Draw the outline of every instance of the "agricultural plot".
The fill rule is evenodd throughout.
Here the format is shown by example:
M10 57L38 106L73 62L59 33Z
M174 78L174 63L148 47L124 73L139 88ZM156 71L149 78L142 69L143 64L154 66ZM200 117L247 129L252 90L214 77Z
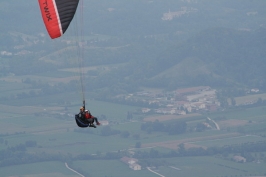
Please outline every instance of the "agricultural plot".
M186 148L195 147L204 147L202 148L221 146L253 142L264 141L265 137L266 127L265 120L266 113L264 107L259 107L255 108L251 108L249 109L232 111L220 113L214 113L207 115L215 120L221 130L208 130L208 131L180 134L171 139L171 136L168 136L168 141L163 140L163 136L159 136L153 143L150 140L148 144L147 141L142 143L142 147L163 147L173 149L177 149L179 144L184 143ZM188 127L195 127L199 123L206 121L206 119L200 119L187 122ZM148 139L151 140L151 138Z
M134 112L138 107L111 103L87 99L87 108L98 118L105 117L109 124L111 130L129 133L128 137L123 137L120 133L113 135L102 136L106 126L101 126L96 129L90 128L82 129L77 127L74 118L74 114L78 113L80 105L81 106L79 93L62 93L48 96L30 97L5 101L1 101L0 108L0 118L1 150L31 141L36 142L36 146L27 148L27 153L34 154L46 154L52 156L65 156L70 155L74 157L81 154L92 155L103 155L108 152L108 153L135 151L144 151L148 153L152 150L158 151L160 153L168 153L178 150L179 144L184 144L186 149L193 147L199 147L204 148L255 142L264 141L266 137L260 136L266 134L265 127L265 121L266 111L265 107L261 107L217 113L211 113L207 115L195 114L191 114L183 116L154 116L146 117L142 120L140 115L133 115L132 121L127 121L127 116L128 112ZM247 163L253 168L249 170L248 165L244 164L243 166L237 163L213 157L195 157L191 158L187 157L178 158L158 159L151 159L155 161L165 161L165 165L161 165L154 171L168 177L183 176L198 176L251 175L261 175L265 173L264 169L261 164L255 164ZM84 161L72 161L73 168L80 170L92 176L124 176L125 173L129 177L142 176L151 177L156 175L145 168L140 171L134 171L125 164L117 160L86 160ZM57 177L66 176L74 177L78 176L65 167L64 162L58 162L50 161L43 163L36 163L6 167L0 167L0 174L6 176L35 176L39 177L48 176L53 176ZM5 88L0 88L1 91L6 91L2 95L8 94L10 95L29 91L28 85L20 82L23 79L29 78L35 80L41 79L45 82L66 82L72 79L70 73L76 71L71 69L53 73L47 73L36 76L26 76L22 77L17 80L0 81L1 82L8 82ZM141 130L141 125L146 122L159 120L162 123L169 123L179 120L187 121L188 129L185 133L181 134L170 135L166 132L152 131L148 133ZM192 129L199 123L207 121L207 116L216 122L221 127L221 131L212 129L199 132ZM141 148L135 148L136 143L140 143ZM57 76L52 80L49 78L54 76ZM32 169L32 171L27 171L23 169ZM18 85L14 90L15 83ZM92 68L87 68L88 72ZM49 168L49 172L44 170ZM11 168L16 170L12 172ZM61 73L68 73L65 75Z
M47 137L49 136L43 137L45 138L47 143L40 143L40 144L42 148L39 148L39 150L53 152L69 153L77 155L78 154L94 154L110 152L115 152L128 149L128 147L132 145L132 143L130 139L125 139L121 138L118 136L107 136L105 137L89 133L85 134L80 134L74 133L68 132L70 133L58 134L54 136L53 135L54 140L51 140L52 137Z
M175 140L167 141L163 141L159 142L159 141L152 143L147 143L142 145L142 147L161 147L177 150L179 145L181 144L185 144L185 147L188 148L195 147L199 147L206 148L205 144L204 143L200 144L197 142L214 141L227 138L239 136L237 133L227 133L225 134L221 134L213 135L215 134L210 134L206 136L196 137L189 138L187 137L179 138Z
M74 173L65 167L65 164L62 162L55 162L52 161L48 162L44 162L36 163L21 165L17 165L6 167L1 167L0 170L1 177L9 177L13 176L28 177L73 177L78 177L78 175Z
M168 177L185 176L209 177L215 176L217 177L232 176L264 176L266 173L266 169L262 167L266 164L250 163L239 163L227 160L224 160L220 158L210 157L180 157L178 158L164 159L166 165L158 168L157 172L163 175Z
M254 135L237 135L239 136L234 136L224 137L223 139L223 137L211 140L212 139L206 140L202 140L193 142L189 142L192 144L199 145L199 146L212 147L220 147L228 145L235 145L247 143L254 142L262 141L266 139L260 136Z
M242 120L253 121L264 121L266 116L266 111L265 106L261 106L263 107L257 107L244 109L240 109L229 111L222 112L216 113L212 113L209 117L214 120L220 120L221 118L229 120L232 119Z
M29 91L29 87L31 87L27 84L25 84L19 83L18 85L17 81L13 82L9 82L3 81L0 80L0 98L4 98L8 97L13 96L19 92L17 91L22 92L27 92ZM19 80L18 82L20 82Z
M114 136L100 136L103 126L101 126L96 129L81 129L77 127L74 118L74 114L79 112L80 102L77 101L76 94L60 94L52 96L33 98L27 98L20 100L9 101L11 105L2 104L0 107L1 111L0 116L1 121L0 128L0 134L8 134L3 137L4 141L7 141L7 145L2 146L4 149L10 146L14 146L25 143L27 141L36 141L38 147L28 149L29 151L34 153L38 152L55 153L72 153L73 155L77 155L81 153L94 153L114 151L125 149L134 145L135 142L132 143L132 139L122 138L118 135ZM124 126L127 124L122 122L126 121L127 111L135 111L136 107L127 106L92 100L87 100L90 109L93 115L99 117L105 114L108 121L115 121L119 123L119 125L110 126L113 129L123 131L130 131L130 134L137 133L140 128L140 123L130 123L134 126ZM64 105L65 100L73 100L66 105ZM72 113L72 115L67 115L64 113ZM62 113L66 115L59 115ZM67 112L65 109L67 107Z
M239 97L235 97L236 105L240 105L249 104L255 102L257 102L258 99L266 100L266 94L255 94L246 96Z
M64 75L66 76L62 77L61 74L57 74L58 77L56 77L56 75L49 77L48 73L43 76L44 75L32 75L18 76L14 78L13 77L9 77L3 78L3 80L11 82L22 82L24 80L37 81L35 82L41 81L43 83L48 83L53 84L62 82L62 83L71 81L72 80L77 80L74 75L70 76Z
M35 78L41 77L39 78L41 81L41 78L46 78L46 77L51 79L56 78L60 79L61 77L62 79L71 77L75 76L79 76L78 73L69 72L73 70L69 69L58 69L60 70L45 72L33 74L35 75L30 77L37 77Z
M75 169L80 168L83 170L81 171L85 171L90 174L90 176L104 177L105 176L124 177L134 177L138 176L147 177L154 177L155 175L147 170L146 169L142 170L138 171L140 170L135 171L129 168L129 165L125 164L122 162L118 160L89 160L85 161L77 161L73 163L73 166Z
M0 78L0 93L7 92L11 90L18 90L27 88L31 87L27 84L23 83L21 83L21 80L16 77L13 77L9 76L11 77Z
M151 116L144 118L144 121L148 122L149 121L153 122L154 121L159 120L157 121L162 121L177 120L183 119L185 120L190 118L194 118L201 117L201 114L195 113L194 114L180 115L165 115L161 116L155 115L157 116Z
M87 73L89 71L97 71L95 70L102 71L108 71L114 69L123 65L125 64L111 64L109 65L100 65L87 67L83 67L82 69L84 73ZM77 68L70 68L62 69L58 70L63 72L61 73L68 73L68 75L71 75L71 72L73 76L73 73L78 73L80 72L80 68L76 67Z

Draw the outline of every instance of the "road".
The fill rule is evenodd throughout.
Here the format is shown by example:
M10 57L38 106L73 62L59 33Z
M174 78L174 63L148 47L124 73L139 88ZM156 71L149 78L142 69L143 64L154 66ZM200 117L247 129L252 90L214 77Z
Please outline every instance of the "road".
M69 167L67 163L65 163L66 168L67 168L77 174L82 177L86 177L73 169Z
M65 163L66 168L67 168L77 174L82 177L86 177L73 169L69 167L67 163ZM147 167L147 169L153 173L159 175L157 176L166 177L150 169L150 167Z
M150 167L147 167L147 169L153 173L154 173L162 177L166 177L150 169Z
M178 168L173 166L169 166L169 167L174 169L177 170L182 170Z
M215 125L217 130L220 130L220 128L218 124L213 120L208 117L207 116L208 120L212 121Z

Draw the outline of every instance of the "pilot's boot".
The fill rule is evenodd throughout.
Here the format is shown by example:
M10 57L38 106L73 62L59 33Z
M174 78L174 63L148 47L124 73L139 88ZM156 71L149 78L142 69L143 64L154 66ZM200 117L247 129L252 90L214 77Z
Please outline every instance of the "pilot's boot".
M96 128L97 127L93 124L91 124L90 127L92 127Z

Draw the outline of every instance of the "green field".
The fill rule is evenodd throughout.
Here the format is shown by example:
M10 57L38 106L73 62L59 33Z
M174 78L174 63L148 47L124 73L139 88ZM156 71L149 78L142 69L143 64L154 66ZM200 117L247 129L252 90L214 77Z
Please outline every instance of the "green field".
M255 101L256 102L260 97L262 100L266 100L266 95L265 93L263 94L254 94L245 96L237 97L235 98L236 104L237 105L245 104L246 103Z
M149 153L153 150L162 154L166 154L178 149L178 145L182 143L192 147L220 147L246 143L253 143L265 141L266 128L266 107L259 107L244 109L237 109L220 112L204 114L196 117L189 117L181 119L187 121L187 132L182 134L170 135L166 132L153 131L149 133L141 130L141 126L144 122L140 117L145 117L145 115L133 115L133 120L128 122L127 117L128 112L134 112L141 107L123 105L90 99L90 92L86 92L86 105L93 115L100 119L104 115L109 123L110 130L130 133L127 138L123 138L120 133L108 136L102 136L102 132L106 129L106 126L101 126L97 128L88 128L82 129L76 126L74 118L74 114L78 113L82 98L77 87L77 92L65 93L18 99L0 100L0 152L27 142L33 141L38 144L33 147L28 147L26 152L30 154L53 156L74 157L83 154L94 154L99 157L108 153L123 152L128 153L128 150L138 152ZM168 177L183 176L211 177L214 176L246 176L265 175L265 162L257 163L253 162L243 163L238 163L234 162L229 159L224 159L212 156L178 157L143 159L139 159L141 164L147 161L160 163L159 168L151 168L156 172ZM118 159L106 160L92 160L89 159L85 160L71 160L70 165L77 170L93 176L101 177L110 176L121 177L125 174L129 177L141 176L150 177L157 176L143 166L142 171L134 171ZM78 175L66 168L65 162L69 160L67 157L62 160L49 160L42 162L0 167L0 176L19 176L28 177L35 176L39 177L50 176L59 177L64 176L77 177ZM30 91L29 85L18 82L12 82L0 81L0 97L8 96ZM25 78L36 79L41 79L45 82L49 80L49 77L55 76L59 78L71 76L61 71L53 73L45 73L34 76L15 77L20 81ZM221 130L216 130L215 128L202 131L193 131L197 124L207 121L207 117L209 117L221 126ZM142 148L135 148L136 143L141 143ZM171 123L175 120L169 120L165 123ZM232 156L236 154L229 154Z
M266 173L265 164L261 163L238 163L231 161L225 160L221 158L215 157L178 157L180 158L175 158L159 159L165 163L156 169L152 168L155 172L168 177L187 176L207 177L238 176L264 176ZM104 177L106 176L125 177L125 173L127 177L134 177L138 176L153 177L157 175L145 169L139 171L135 171L131 169L127 165L123 163L119 160L84 160L82 161L75 161L68 166L75 170L84 172L90 176ZM1 176L5 177L9 176L13 176L32 177L30 176L43 177L47 176L56 177L61 177L65 176L74 177L78 177L79 175L68 169L66 167L64 162L57 162L49 161L51 162L46 162L13 166L0 168L0 172ZM154 161L159 161L155 159Z
M251 108L243 109L238 109L230 111L221 112L217 113L214 113L210 115L210 118L214 119L214 120L220 117L224 117L227 119L234 119L243 120L260 121L264 121L266 117L266 111L265 106L260 107Z
M72 177L77 177L79 176L66 168L64 163L62 162L57 162L49 161L51 162L46 162L30 164L20 165L15 165L13 166L0 168L0 173L2 177L14 176L29 177L65 177L63 176Z
M88 172L91 176L103 177L107 176L120 177L125 177L123 176L130 177L135 177L139 176L152 177L155 175L146 170L135 171L129 168L130 167L126 164L125 164L118 160L91 160L93 161L88 160L86 161L78 161L73 163L74 167L76 168L80 168L84 171Z
M241 136L240 134L240 136L224 138L212 140L207 140L192 142L192 144L203 145L201 146L212 147L216 147L228 145L234 145L246 143L253 142L262 141L266 139L264 138L259 136L253 135L247 135Z
M248 163L237 163L232 161L224 160L220 158L212 157L188 157L184 158L180 157L182 158L164 159L170 164L168 165L163 167L159 167L159 173L160 173L168 177L183 176L211 177L234 176L261 176L265 175L266 171L266 169L262 167L266 164ZM181 170L178 170L174 169L168 166L170 166L175 167Z

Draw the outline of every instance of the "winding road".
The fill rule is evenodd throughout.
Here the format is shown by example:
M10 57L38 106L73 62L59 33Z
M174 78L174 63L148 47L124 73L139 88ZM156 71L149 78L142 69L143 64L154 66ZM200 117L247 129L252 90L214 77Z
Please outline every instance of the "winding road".
M212 121L215 125L217 130L220 130L220 128L218 124L213 120L208 117L207 116L208 120Z
M67 168L77 174L82 177L86 177L73 169L69 167L67 163L65 163L66 168Z
M150 167L147 167L147 169L153 173L154 173L162 177L166 177L150 169Z

